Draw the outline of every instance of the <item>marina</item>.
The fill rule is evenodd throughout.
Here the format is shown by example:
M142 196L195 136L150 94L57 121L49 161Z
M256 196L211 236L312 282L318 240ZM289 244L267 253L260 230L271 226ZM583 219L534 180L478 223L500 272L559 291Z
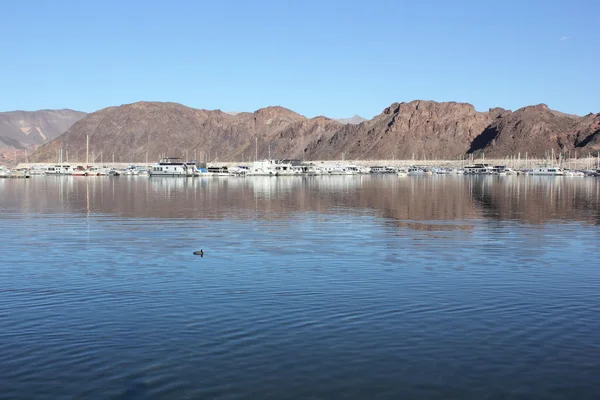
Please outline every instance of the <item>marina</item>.
M284 176L347 175L376 174L395 174L399 176L460 175L524 175L576 177L600 175L600 166L598 160L587 161L584 168L577 162L563 162L564 166L553 164L543 160L528 161L524 164L472 163L445 161L435 161L425 164L416 164L408 160L402 161L391 161L387 164L364 161L313 161L265 159L247 163L209 163L192 160L186 161L180 157L167 157L154 164L87 164L83 165L59 164L20 164L12 171L5 167L0 170L0 177L8 177L9 172L15 175L38 176L42 175L95 176L132 176L155 177L186 177L209 176L221 177ZM572 165L580 167L575 169Z

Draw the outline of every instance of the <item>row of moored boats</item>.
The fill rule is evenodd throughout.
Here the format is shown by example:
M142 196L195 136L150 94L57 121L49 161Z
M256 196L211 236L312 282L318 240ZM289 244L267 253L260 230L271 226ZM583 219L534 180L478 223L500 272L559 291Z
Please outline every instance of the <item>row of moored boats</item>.
M480 175L531 175L554 176L600 176L600 168L585 170L571 170L551 165L540 166L532 169L514 169L504 165L474 164L459 168L443 168L424 166L412 166L407 168L384 166L362 166L343 162L333 163L305 163L294 160L262 160L253 162L247 165L240 165L231 167L210 165L193 161L186 162L179 158L164 158L157 163L148 167L132 165L126 168L119 169L105 166L74 166L63 164L51 166L42 166L10 171L0 166L0 177L28 177L32 175L108 176L156 176L175 177L212 176L279 176L302 175L344 175L367 174L396 174L400 176L445 175L475 174Z

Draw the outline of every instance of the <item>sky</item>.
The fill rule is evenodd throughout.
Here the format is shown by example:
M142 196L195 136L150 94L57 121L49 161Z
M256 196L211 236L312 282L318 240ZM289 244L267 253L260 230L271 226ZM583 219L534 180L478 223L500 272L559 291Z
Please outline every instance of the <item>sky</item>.
M496 106L514 110L529 105L543 103L556 110L581 115L600 110L600 1L556 0L484 1L430 0L408 1L307 0L139 1L0 0L0 111L68 108L91 112L107 107L140 101L172 101L196 108L249 111L277 104L307 116L349 117L356 114L370 119L392 103L416 100L455 101L472 103L480 112Z

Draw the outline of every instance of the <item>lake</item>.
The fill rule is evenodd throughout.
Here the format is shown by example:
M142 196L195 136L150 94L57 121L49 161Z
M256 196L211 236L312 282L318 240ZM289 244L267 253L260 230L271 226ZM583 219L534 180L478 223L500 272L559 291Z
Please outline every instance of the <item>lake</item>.
M382 176L204 178L80 177L38 177L0 182L0 398L71 399L75 398L148 399L366 399L598 399L600 389L600 178L513 176L460 176L400 177ZM203 248L203 258L192 254Z

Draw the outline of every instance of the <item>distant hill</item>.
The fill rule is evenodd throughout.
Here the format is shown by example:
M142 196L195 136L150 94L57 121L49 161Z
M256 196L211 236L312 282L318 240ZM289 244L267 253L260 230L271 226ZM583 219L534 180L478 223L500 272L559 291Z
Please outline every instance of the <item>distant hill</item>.
M354 116L350 118L346 118L336 119L334 120L342 124L350 124L355 125L366 121L368 120L358 115L354 115Z
M66 109L58 110L20 111L0 112L0 162L13 164L17 160L23 160L26 156L27 152L31 153L40 145L48 142L59 136L67 130L77 121L84 117L87 113Z
M59 110L21 111L0 112L0 142L7 146L16 148L18 149L38 145L49 142L68 130L74 123L86 116L86 113L67 109Z
M90 140L90 158L93 151L97 162L101 153L105 160L113 159L123 162L148 160L155 161L160 155L177 156L212 161L247 161L257 158L340 159L397 159L424 158L453 159L467 155L485 153L486 157L498 157L527 152L530 157L543 157L553 149L555 154L577 149L584 153L600 150L600 113L580 117L557 112L544 105L528 106L514 112L498 108L481 113L468 103L423 101L417 100L407 103L393 103L373 119L354 124L323 117L307 118L283 107L268 107L252 112L226 113L219 110L193 109L177 103L142 102L107 108L87 115L55 140L41 146L29 159L36 161L55 161L61 148L82 161L87 135Z

